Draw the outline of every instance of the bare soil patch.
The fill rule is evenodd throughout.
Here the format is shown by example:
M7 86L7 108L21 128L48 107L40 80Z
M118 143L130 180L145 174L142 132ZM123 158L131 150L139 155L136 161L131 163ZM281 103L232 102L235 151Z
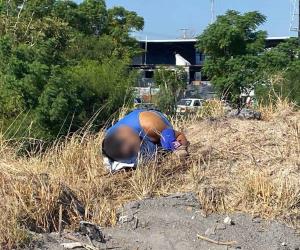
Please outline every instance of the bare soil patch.
M114 228L106 228L102 230L108 240L106 244L94 243L100 249L126 249L130 250L135 249L143 250L150 249L164 250L203 249L209 249L213 250L226 249L262 249L266 250L271 249L293 250L300 249L300 235L294 230L282 224L275 221L267 221L258 217L254 217L241 213L237 213L226 215L214 214L204 217L203 212L196 197L193 193L177 194L166 197L148 199L127 203L118 213L119 222ZM64 249L60 244L69 240L60 237L56 234L41 235L39 245L35 245L35 249L47 249L60 250ZM233 244L223 245L202 240L197 237L199 234L207 238L220 243L229 242L234 242ZM83 236L73 233L72 235L89 244L89 243ZM223 222L227 215L232 219L231 225Z

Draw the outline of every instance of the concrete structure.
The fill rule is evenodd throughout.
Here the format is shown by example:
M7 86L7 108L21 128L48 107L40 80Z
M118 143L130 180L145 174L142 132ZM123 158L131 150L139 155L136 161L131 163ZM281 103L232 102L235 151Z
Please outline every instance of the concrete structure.
M187 73L187 90L186 95L189 97L194 97L209 98L213 92L208 79L201 72L205 59L205 55L200 51L198 51L195 47L197 40L195 39L175 39L171 40L139 40L140 48L144 50L143 54L133 59L132 68L140 69L141 75L137 86L144 89L146 88L153 89L154 80L153 78L155 69L156 69L162 66L166 66L173 70L175 70L177 66L183 67ZM266 48L270 48L275 46L289 38L287 37L270 37L266 39Z

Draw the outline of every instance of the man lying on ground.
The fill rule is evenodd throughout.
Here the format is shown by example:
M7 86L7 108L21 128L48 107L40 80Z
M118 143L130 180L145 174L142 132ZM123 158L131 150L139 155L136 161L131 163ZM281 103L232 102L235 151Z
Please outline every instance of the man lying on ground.
M188 142L184 134L178 131L174 130L170 122L162 113L155 111L149 111L138 109L133 111L120 120L114 125L107 130L102 145L102 151L105 158L104 163L112 172L123 168L136 166L139 161L149 161L154 159L158 149L162 149L166 151L174 152L178 157L183 158L188 155L187 146L188 146Z

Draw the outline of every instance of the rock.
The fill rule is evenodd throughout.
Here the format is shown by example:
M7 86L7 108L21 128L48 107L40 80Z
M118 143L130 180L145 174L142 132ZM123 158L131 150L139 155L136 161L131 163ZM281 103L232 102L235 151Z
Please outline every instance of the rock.
M281 245L283 246L287 246L287 243L286 242L282 242Z
M119 221L121 224L126 223L132 221L132 218L129 218L127 215L123 215L119 217Z
M228 216L224 219L224 223L228 225L234 225L234 223L230 217Z
M79 233L83 235L89 236L91 240L95 240L104 243L106 242L105 237L100 228L100 227L92 223L85 221L80 221Z
M261 120L261 113L257 111L245 108L244 108L240 110L240 113L239 110L235 109L229 112L227 116L230 117L236 117L242 119L252 119Z

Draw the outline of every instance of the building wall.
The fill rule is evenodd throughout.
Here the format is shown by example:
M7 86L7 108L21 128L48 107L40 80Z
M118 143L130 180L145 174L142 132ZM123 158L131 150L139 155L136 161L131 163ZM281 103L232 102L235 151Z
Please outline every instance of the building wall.
M146 51L140 56L133 59L133 64L136 65L142 64L167 65L176 65L175 54L178 53L193 65L199 65L204 57L201 53L197 52L195 47L196 41L189 42L191 41L186 42L182 41L183 42L146 42L140 42L140 47Z
M143 94L139 93L143 98L144 100L149 101L148 96L153 96L145 93L144 89L151 89L154 85L153 73L155 69L160 67L162 65L168 65L170 70L174 70L176 63L175 54L177 53L191 63L191 66L186 67L188 79L186 97L200 97L205 99L213 97L214 93L213 89L205 75L201 74L201 69L205 58L204 54L198 52L195 47L196 43L196 39L190 39L188 40L170 40L166 41L162 40L150 41L140 41L140 47L145 50L145 53L133 59L133 68L139 69L140 73L140 77L137 84L137 87L144 91ZM286 40L286 38L268 38L266 41L266 48L273 47Z
M175 65L176 63L175 57L175 53L179 54L187 60L193 65L202 65L205 57L203 53L198 52L195 47L196 43L196 39L189 39L185 40L171 40L167 41L161 40L151 41L140 41L140 47L146 51L142 55L138 56L133 59L133 65ZM270 38L266 39L266 48L274 47L288 38L283 37L281 38Z

